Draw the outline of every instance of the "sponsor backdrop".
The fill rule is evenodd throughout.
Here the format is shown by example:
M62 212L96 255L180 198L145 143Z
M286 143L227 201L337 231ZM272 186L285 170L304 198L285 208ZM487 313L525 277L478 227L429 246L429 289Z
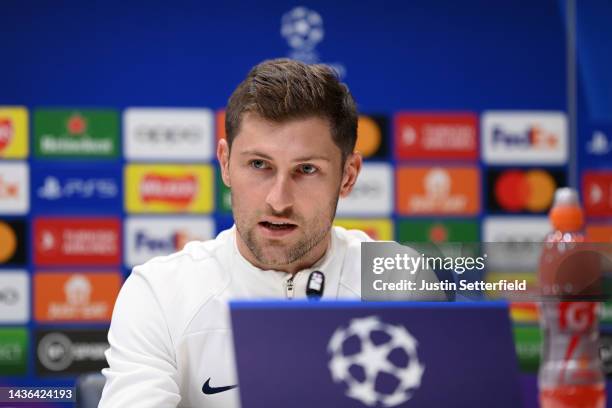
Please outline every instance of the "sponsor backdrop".
M337 225L362 229L378 240L539 242L549 228L546 215L557 187L572 184L580 190L588 218L588 234L595 240L612 242L612 61L597 36L612 34L604 22L612 16L611 8L597 2L579 2L576 28L576 60L567 65L566 18L568 12L561 2L544 0L525 6L512 1L493 4L478 0L430 2L418 1L405 3L306 2L302 8L275 1L256 11L231 5L194 3L138 6L110 2L94 11L75 1L66 13L49 13L50 4L35 9L14 1L3 8L3 51L8 58L0 67L0 373L3 383L71 384L76 375L104 367L105 336L115 297L130 268L153 257L173 252L192 239L206 240L232 224L230 191L221 183L215 157L215 142L224 135L224 105L231 91L254 64L266 58L287 57L332 65L352 89L360 108L358 149L367 159L353 194L339 203ZM513 307L517 345L523 371L537 370L539 339L534 305L522 304ZM36 20L37 31L24 29Z

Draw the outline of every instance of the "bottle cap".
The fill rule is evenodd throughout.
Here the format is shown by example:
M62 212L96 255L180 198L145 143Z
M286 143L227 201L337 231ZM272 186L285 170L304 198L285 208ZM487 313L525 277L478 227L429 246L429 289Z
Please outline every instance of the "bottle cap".
M571 188L567 187L563 187L556 190L554 198L554 202L553 207L562 205L571 206L579 206L579 201L577 191Z
M584 224L584 217L582 209L580 206L577 191L571 188L558 188L555 194L553 206L549 214L549 218L554 228L559 231L564 232L576 232L582 229Z

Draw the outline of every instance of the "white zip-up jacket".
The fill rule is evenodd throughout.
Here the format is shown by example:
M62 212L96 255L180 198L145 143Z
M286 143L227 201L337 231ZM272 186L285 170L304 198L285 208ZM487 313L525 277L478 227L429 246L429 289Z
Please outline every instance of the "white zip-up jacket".
M166 408L173 407L230 408L239 406L239 390L234 388L218 392L237 383L228 301L241 299L304 298L309 275L314 269L325 273L324 298L359 298L361 293L360 264L361 242L372 241L364 232L333 227L330 246L322 259L310 268L297 272L293 278L285 272L258 269L241 256L237 248L235 227L220 233L214 240L188 243L182 251L165 257L159 257L135 268L124 284L117 299L108 336L110 347L106 352L109 368L103 370L106 382L99 408Z

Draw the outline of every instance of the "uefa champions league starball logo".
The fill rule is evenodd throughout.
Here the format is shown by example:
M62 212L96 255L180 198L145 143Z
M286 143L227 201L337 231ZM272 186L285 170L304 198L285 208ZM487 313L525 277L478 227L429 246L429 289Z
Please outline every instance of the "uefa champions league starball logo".
M286 40L289 47L288 57L308 64L323 63L333 69L338 75L340 79L344 79L347 71L346 67L340 62L322 62L316 48L323 40L325 35L323 18L320 13L307 7L299 6L292 9L284 13L281 18L280 34Z
M287 41L290 47L295 50L299 50L303 52L312 51L315 47L324 37L323 21L320 15L316 11L303 7L296 7L283 15L281 21L281 34Z
M394 407L407 401L413 396L413 392L420 386L425 367L418 360L416 339L402 326L384 323L376 316L352 319L348 327L339 327L332 336L328 345L328 352L332 355L328 364L333 381L346 386L345 394L349 397L358 400L368 406Z

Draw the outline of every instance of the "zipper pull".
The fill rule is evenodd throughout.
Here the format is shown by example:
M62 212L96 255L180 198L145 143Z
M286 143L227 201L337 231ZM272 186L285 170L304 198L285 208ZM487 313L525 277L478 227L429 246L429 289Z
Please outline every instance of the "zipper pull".
M288 279L286 281L286 293L287 299L292 300L294 296L294 285L293 278L294 280L294 275L293 275Z

